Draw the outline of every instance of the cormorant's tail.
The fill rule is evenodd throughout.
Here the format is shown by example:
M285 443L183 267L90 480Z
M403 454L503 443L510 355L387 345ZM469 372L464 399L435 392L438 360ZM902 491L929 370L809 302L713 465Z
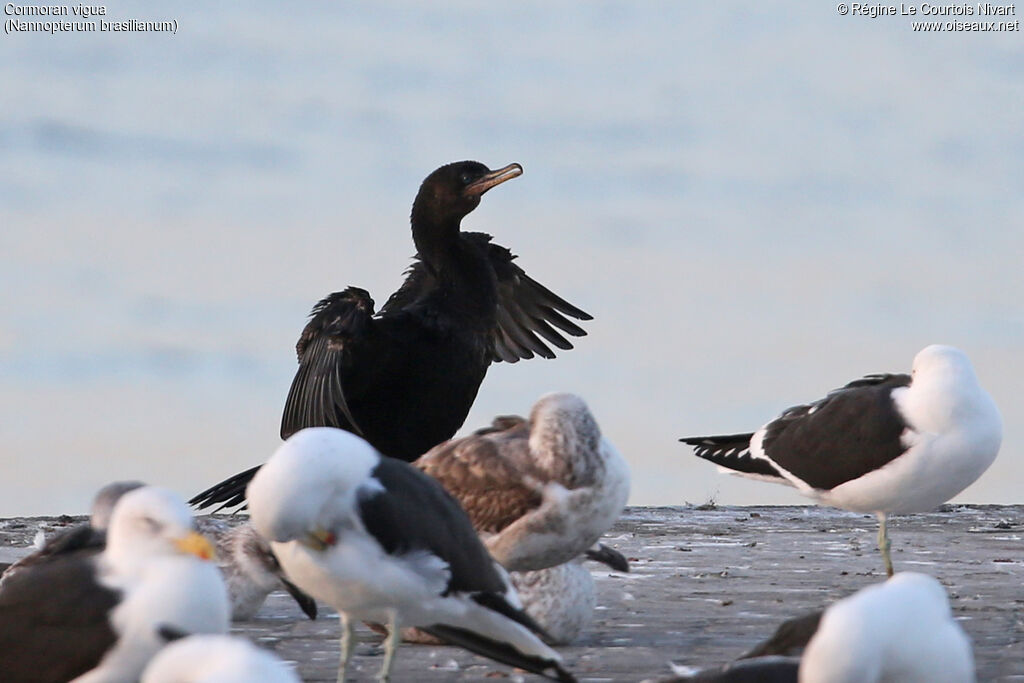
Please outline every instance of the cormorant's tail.
M750 445L754 433L744 433L740 434L697 437L683 437L680 441L694 447L694 452L698 457L707 460L732 473L747 477L787 484L788 480L768 461L762 458L756 458L751 454Z
M189 500L189 504L200 510L217 505L215 512L225 508L240 505L246 503L246 487L261 466L256 466L229 478L198 494Z
M510 644L489 638L469 630L442 624L436 624L428 627L420 627L421 630L437 638L498 662L524 670L563 683L575 683L576 678L557 661L537 655L532 655L521 652ZM553 670L552 675L546 672Z

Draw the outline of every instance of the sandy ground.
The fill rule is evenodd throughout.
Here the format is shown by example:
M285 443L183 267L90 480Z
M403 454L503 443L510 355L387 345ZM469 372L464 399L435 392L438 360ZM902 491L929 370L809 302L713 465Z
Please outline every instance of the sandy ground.
M716 665L731 660L770 634L781 620L822 606L884 578L880 558L875 547L876 523L873 517L822 508L794 507L630 508L605 540L630 558L633 569L629 575L595 571L600 598L593 626L572 646L560 649L570 669L584 681L634 681L668 675L670 662L694 666ZM936 513L895 518L890 526L896 571L921 571L937 577L949 591L954 612L973 641L979 681L1024 681L1024 506L949 506ZM304 681L334 681L338 655L338 621L325 606L318 621L307 621L284 593L274 593L253 621L236 624L234 629L295 663ZM522 676L455 648L406 645L399 651L393 672L395 680L439 681L518 677ZM0 562L21 554L39 527L49 531L78 520L74 518L0 519ZM360 633L349 678L370 682L380 666L381 638L364 629Z

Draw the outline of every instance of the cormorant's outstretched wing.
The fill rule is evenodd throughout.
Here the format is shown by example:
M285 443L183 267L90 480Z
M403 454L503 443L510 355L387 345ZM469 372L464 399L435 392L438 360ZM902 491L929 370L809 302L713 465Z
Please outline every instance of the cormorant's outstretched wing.
M494 351L493 360L511 362L532 358L536 355L550 359L556 356L548 344L564 350L572 349L573 345L564 335L585 336L587 332L568 318L584 321L593 319L591 315L571 304L528 276L525 271L513 262L516 257L506 248L491 242L492 237L486 233L463 232L462 237L482 250L486 254L496 275L498 300L496 326L493 332ZM380 310L381 314L394 313L413 304L424 294L432 290L436 280L428 265L418 257L406 272L406 279Z
M368 292L360 288L350 287L343 291L331 294L317 303L296 345L299 368L293 380L284 408L280 433L283 440L305 427L326 426L341 428L362 436L362 432L350 412L344 386L345 377L351 365L352 347L358 345L368 335L372 320L374 303ZM216 505L218 510L244 503L247 486L258 470L257 466L229 478L193 497L189 502L200 509Z
M285 439L303 428L314 426L332 426L363 435L349 409L345 393L344 380L352 358L352 346L358 345L368 334L372 321L374 303L368 292L360 288L350 287L343 291L331 294L319 302L313 309L310 321L304 329L296 346L300 366L291 386L282 417L281 438Z
M436 284L436 280L426 263L416 254L413 262L405 272L405 278L401 286L392 294L377 314L384 315L398 312L416 303L420 297L432 290Z
M487 254L497 277L498 300L497 327L494 333L494 360L510 362L531 358L535 355L550 359L556 356L545 341L560 349L567 350L574 347L563 335L585 336L586 332L568 318L584 321L593 319L591 315L567 302L527 275L525 271L513 262L516 257L506 248L490 242L490 236L479 233L466 233L472 239L486 241Z

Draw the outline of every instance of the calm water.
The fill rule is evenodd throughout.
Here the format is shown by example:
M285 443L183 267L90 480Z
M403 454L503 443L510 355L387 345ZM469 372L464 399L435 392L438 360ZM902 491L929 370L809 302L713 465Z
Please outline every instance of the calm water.
M513 5L376 3L371 6L253 2L245 13L204 3L119 3L107 5L108 19L178 19L178 34L6 35L0 45L0 515L82 512L95 488L114 478L139 478L190 493L270 456L295 363L293 345L311 305L322 295L353 283L368 288L380 303L396 286L413 250L408 231L408 207L423 176L443 162L473 157L493 166L520 161L527 173L489 195L465 226L490 232L516 252L529 273L596 316L587 338L557 360L494 366L465 427L476 428L498 413L525 412L544 391L569 390L582 394L633 466L635 504L698 502L801 502L790 490L721 476L675 441L680 435L752 429L781 410L867 372L907 370L917 349L937 341L964 347L1004 413L1006 434L1000 459L960 500L1020 503L1024 368L1024 276L1024 55L1020 34L917 34L903 18L839 17L833 7L783 3L517 3Z

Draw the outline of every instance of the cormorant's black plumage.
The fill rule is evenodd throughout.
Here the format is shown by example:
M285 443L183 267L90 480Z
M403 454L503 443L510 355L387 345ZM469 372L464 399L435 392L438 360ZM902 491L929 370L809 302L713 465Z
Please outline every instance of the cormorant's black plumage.
M536 356L555 358L552 348L572 349L567 336L584 336L585 331L569 319L588 320L592 317L530 278L514 261L514 254L493 242L488 234L461 231L461 220L479 204L481 195L493 186L523 173L518 163L493 171L478 162L462 161L438 168L423 181L412 208L411 225L417 253L402 285L376 313L369 293L354 286L327 296L315 306L297 344L299 367L291 386L282 417L282 439L306 427L332 426L364 436L382 454L410 462L456 433L467 416L490 364L496 361L514 362ZM199 494L191 502L200 506L240 504L253 469Z

